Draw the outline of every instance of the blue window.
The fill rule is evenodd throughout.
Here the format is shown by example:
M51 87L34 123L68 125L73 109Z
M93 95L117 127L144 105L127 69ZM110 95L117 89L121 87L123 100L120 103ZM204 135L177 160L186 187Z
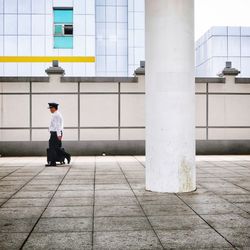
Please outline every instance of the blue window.
M67 49L72 49L73 47L73 9L71 8L54 8L54 48Z

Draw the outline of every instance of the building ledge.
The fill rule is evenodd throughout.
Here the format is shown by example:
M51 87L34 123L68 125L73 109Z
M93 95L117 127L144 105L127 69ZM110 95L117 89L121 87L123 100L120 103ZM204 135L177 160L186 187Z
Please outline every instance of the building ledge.
M49 77L41 77L39 76L35 77L37 76L31 77L27 76L27 77L25 76L21 77L5 76L7 77L0 77L0 82L49 82Z

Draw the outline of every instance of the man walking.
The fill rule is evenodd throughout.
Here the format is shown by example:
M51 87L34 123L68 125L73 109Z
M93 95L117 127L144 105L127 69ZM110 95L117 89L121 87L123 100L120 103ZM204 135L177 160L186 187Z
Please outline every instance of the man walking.
M58 103L52 102L54 103L49 103L48 102L50 111L52 114L51 122L49 128L50 133L49 146L47 153L48 164L44 165L47 166L56 166L56 161L62 161L60 159L63 159L62 162L64 162L65 157L66 158L69 164L71 160L71 158L70 154L66 153L61 147L62 147L63 127L63 118L59 111L58 110Z

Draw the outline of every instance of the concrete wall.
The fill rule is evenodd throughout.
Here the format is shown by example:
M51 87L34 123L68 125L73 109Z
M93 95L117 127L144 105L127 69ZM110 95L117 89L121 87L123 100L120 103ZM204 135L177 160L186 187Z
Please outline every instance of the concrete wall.
M63 114L65 123L64 140L64 146L74 154L79 155L93 154L144 154L144 146L145 121L144 112L144 98L145 94L144 75L129 78L115 77L63 77L53 75L49 77L0 77L0 155L41 155L45 153L48 137L48 127L50 120L50 114L47 108L47 102L55 100L60 103L60 110ZM250 78L236 78L231 75L224 78L196 78L196 127L197 153L207 154L224 153L250 153L250 118L249 114L250 106Z

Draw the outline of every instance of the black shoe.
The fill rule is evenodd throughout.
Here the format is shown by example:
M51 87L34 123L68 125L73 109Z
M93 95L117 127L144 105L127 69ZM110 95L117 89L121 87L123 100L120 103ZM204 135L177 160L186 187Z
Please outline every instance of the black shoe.
M56 163L50 163L48 164L44 165L47 167L57 166Z
M66 158L68 162L69 165L71 161L71 156L70 155L66 157Z

